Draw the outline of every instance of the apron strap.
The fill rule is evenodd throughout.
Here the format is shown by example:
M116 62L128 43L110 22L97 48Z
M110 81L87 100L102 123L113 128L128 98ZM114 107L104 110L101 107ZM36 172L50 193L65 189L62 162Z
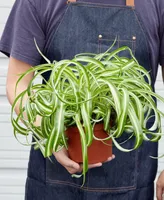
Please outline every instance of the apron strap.
M129 6L134 7L134 0L126 0L126 6ZM72 2L76 2L78 0L68 0L67 3Z
M126 6L129 6L134 7L134 0L126 0Z
M76 2L78 0L67 0L67 4L68 3Z

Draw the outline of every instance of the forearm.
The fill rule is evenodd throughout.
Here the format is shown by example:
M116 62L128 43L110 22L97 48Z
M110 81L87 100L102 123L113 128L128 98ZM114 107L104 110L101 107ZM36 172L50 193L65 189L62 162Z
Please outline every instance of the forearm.
M34 75L35 74L31 73L26 76L17 84L17 82L20 76L18 75L24 73L31 68L31 66L27 64L17 60L13 58L10 58L9 67L7 76L6 91L7 97L10 104L13 105L15 98L21 93L26 90L30 82ZM20 113L19 107L20 109L20 102L22 101L18 101L16 105L15 106L15 111L17 115ZM28 98L27 93L23 98L21 107L25 105ZM26 114L24 112L24 118L26 118ZM39 124L38 121L41 121L37 119L37 124Z
M15 91L16 83L15 84L11 84L7 86L6 91L7 97L10 104L13 105L14 102L16 97L21 93L27 89L28 85L22 81L19 85L18 83L17 89ZM19 115L20 111L20 102L19 100L15 106L15 110L14 108L16 114ZM28 95L26 94L25 94L22 100L22 104L21 107L26 105L26 103L28 99ZM41 124L41 117L37 116L36 120L35 125L38 126ZM24 113L23 116L24 119L27 119L26 113Z
M163 84L164 82L164 66L162 66L162 72Z
M13 105L15 98L21 93L28 88L27 87L27 86L23 84L19 84L17 88L17 90L15 90L16 86L16 83L12 83L14 84L7 85L6 90L7 97L10 104ZM20 101L19 100L15 107L15 111L17 115L18 115L20 111L19 109L20 105ZM28 97L27 96L26 94L23 99L23 105L25 105L25 101L26 103Z

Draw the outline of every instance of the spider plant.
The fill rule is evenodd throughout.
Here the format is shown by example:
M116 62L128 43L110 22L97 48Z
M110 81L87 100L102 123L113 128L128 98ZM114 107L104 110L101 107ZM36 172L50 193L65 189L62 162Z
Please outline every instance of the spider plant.
M85 175L88 170L88 164L87 149L92 143L92 139L101 140L94 135L93 129L95 124L102 122L104 125L104 129L109 135L103 140L104 144L107 139L112 139L115 146L122 151L129 152L140 147L143 141L157 142L161 136L161 116L164 116L164 113L157 109L154 98L164 102L163 98L153 92L151 85L151 79L149 74L137 61L129 48L125 46L111 52L107 51L100 54L92 54L86 53L77 55L71 60L64 60L51 62L46 58L48 63L33 67L19 77L16 88L21 80L30 73L36 72L27 89L17 96L12 106L11 120L14 130L15 138L19 134L26 136L31 134L34 139L33 145L36 149L40 149L44 157L49 157L54 152L58 151L63 147L67 147L67 138L64 131L70 126L76 125L79 130L81 139L83 160L83 170L82 175L85 183ZM119 138L125 132L131 136L135 137L135 143L133 149L125 149L117 142L116 138ZM120 52L125 50L130 52L132 58L120 57L118 56ZM19 101L20 113L16 118L13 111ZM36 84L35 79L41 76L46 84ZM151 117L154 117L154 122L151 127L147 128L147 124ZM45 80L43 74L46 72L51 72L49 80ZM41 124L37 127L35 123L38 116L41 116ZM24 96L28 96L25 106L23 103ZM110 120L114 121L110 127ZM24 125L21 124L22 120ZM78 177L78 175L72 175Z

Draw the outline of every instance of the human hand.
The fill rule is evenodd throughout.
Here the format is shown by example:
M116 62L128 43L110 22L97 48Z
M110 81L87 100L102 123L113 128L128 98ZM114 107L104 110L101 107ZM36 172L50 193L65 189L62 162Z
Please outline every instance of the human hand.
M75 162L69 158L68 153L66 149L67 148L62 148L60 151L56 152L53 153L56 159L62 166L66 168L66 169L70 174L74 174L78 172L82 172L83 166L82 164L79 164ZM88 165L89 169L102 166L103 163L99 162L101 163L91 164ZM113 154L111 158L110 156L105 162L108 162L114 159L115 157Z
M164 171L162 171L158 178L156 185L156 192L157 200L162 200L163 198L162 197L164 193Z

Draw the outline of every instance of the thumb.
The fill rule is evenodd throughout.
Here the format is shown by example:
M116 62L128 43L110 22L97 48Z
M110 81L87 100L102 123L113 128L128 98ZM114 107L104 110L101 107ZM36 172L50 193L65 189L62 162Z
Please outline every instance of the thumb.
M55 156L57 161L62 165L67 168L73 168L74 170L78 170L80 169L80 165L69 158L67 150L64 148L59 151L58 152L54 152L54 156Z
M156 188L156 192L157 200L162 200L162 187L161 186L157 184Z
M79 170L80 169L80 165L72 160L66 155L65 155L60 159L62 160L60 160L62 164L66 167L70 168L74 168L75 170Z

